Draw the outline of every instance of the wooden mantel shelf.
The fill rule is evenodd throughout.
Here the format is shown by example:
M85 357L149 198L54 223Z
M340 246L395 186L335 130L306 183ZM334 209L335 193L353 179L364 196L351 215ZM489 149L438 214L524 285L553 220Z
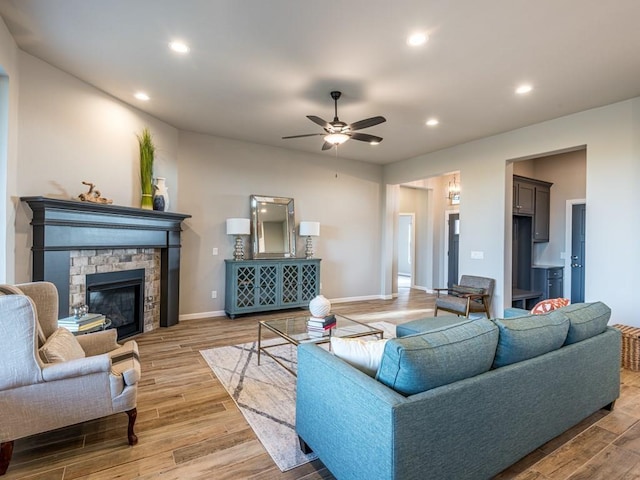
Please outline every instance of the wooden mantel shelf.
M146 210L137 208L34 196L20 198L32 208L33 216L31 223L33 231L33 281L49 281L55 284L59 292L59 316L67 316L69 311L69 285L70 251L84 249L144 248L156 248L161 250L161 281L160 326L165 327L178 323L179 274L180 270L180 237L182 221L192 216L187 214Z

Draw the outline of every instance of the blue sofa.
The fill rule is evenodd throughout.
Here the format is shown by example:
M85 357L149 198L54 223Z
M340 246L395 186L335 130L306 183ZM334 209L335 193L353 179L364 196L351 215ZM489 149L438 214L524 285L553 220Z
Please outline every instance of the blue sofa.
M621 335L618 331L607 326L610 310L602 302L576 304L539 317L527 315L510 319L474 320L441 317L410 322L397 327L398 338L388 341L375 379L314 344L303 344L298 347L298 369L296 409L296 428L302 448L315 451L323 463L339 480L358 479L481 479L490 478L601 408L611 408L619 395Z

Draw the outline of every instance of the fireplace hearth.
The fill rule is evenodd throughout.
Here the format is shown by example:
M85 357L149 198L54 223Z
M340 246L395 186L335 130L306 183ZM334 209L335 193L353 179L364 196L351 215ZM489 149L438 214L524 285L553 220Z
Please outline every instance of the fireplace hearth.
M144 332L144 293L145 269L139 269L115 272L110 272L86 275L86 303L89 307L89 311L104 314L111 322L111 328L116 328L118 332L118 340Z

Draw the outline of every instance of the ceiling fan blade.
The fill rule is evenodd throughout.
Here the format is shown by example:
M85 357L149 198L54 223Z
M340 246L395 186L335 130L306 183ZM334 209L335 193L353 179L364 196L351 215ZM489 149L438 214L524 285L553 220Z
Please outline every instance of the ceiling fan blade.
M353 133L350 135L351 139L363 141L371 143L372 142L380 143L384 139L381 137L363 133Z
M328 122L324 120L319 117L312 115L308 115L307 118L313 122L317 124L326 129L330 129L332 127L331 126Z
M320 136L326 135L326 133L316 133L312 134L307 134L288 136L282 137L282 139L301 138L303 137Z
M323 151L331 149L334 145L335 144L330 143L325 141L322 146L322 149Z
M366 118L368 119L361 120L350 125L351 130L357 130L370 127L384 122L387 120L381 116L375 116L377 117Z

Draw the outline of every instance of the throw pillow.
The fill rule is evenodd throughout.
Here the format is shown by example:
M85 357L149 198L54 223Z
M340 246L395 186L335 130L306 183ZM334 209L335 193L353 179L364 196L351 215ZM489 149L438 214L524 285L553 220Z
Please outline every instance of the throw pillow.
M378 370L384 350L385 345L388 339L366 341L358 338L349 338L331 337L331 349L334 355L342 359L354 367L370 376L374 377Z
M567 337L570 321L563 311L558 310L542 315L532 315L507 319L497 319L493 320L500 330L499 339L493 366L497 368L522 361L539 356L562 347Z
M75 336L67 329L60 327L49 337L45 343L39 350L39 351L44 362L49 363L63 362L85 357L85 353Z
M531 314L537 315L547 313L556 309L564 307L570 304L570 300L565 298L557 298L553 299L549 299L543 300L539 302L535 305L531 311Z

